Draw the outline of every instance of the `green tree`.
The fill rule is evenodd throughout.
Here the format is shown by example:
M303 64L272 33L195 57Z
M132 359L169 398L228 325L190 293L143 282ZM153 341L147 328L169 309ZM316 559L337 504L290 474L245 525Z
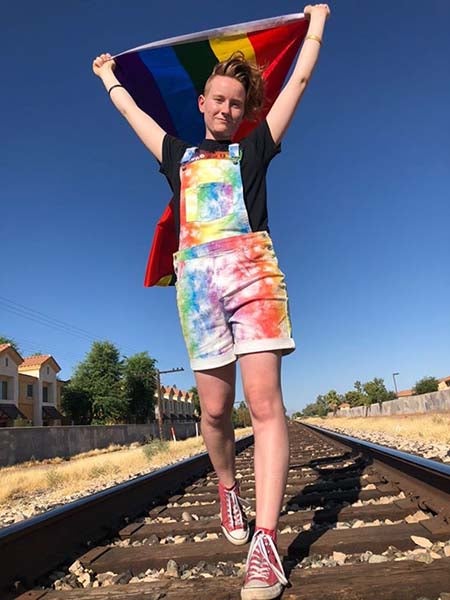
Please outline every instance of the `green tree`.
M102 424L122 422L126 419L128 401L123 397L123 392L121 388L122 364L119 357L119 352L115 345L107 341L93 343L90 351L83 362L78 365L71 380L71 387L75 390L86 393L91 401L93 422Z
M317 412L318 408L317 403L311 403L307 405L306 405L302 412L300 414L301 416L306 417L311 417L318 416Z
M394 399L396 397L394 392L387 390L387 389L382 378L375 378L370 381L365 383L363 387L364 391L368 398L368 404L373 404L377 403L381 405L383 402Z
M332 389L324 397L327 407L327 409L332 411L335 417L339 406L342 402L342 396L338 394L336 390Z
M316 415L320 417L326 417L328 413L328 406L326 398L324 395L318 395L316 399Z
M188 391L192 396L194 407L194 413L196 417L200 417L201 415L201 407L200 400L197 387L196 386L192 386Z
M430 376L426 376L416 382L416 383L412 390L414 395L417 395L434 392L438 390L439 382L435 377Z
M0 335L0 344L11 344L14 350L20 354L20 350L18 345L16 341L14 339L4 336Z
M145 423L154 417L155 396L157 375L156 370L156 360L150 357L147 352L141 352L125 359L122 366L123 373L122 388L123 398L127 400L127 412L128 422Z
M245 402L242 401L237 408L233 408L232 419L234 427L247 427L251 425L251 419L249 410Z
M63 410L68 417L77 425L86 425L91 423L92 417L92 399L89 393L75 388L70 383L62 387L61 402Z
M349 403L350 407L354 407L363 405L364 403L364 394L362 394L356 390L350 390L344 394L344 402Z

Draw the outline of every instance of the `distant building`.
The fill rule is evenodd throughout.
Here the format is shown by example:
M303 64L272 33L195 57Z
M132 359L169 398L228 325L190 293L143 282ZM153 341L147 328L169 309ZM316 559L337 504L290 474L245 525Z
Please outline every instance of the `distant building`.
M57 379L57 375L61 368L51 355L35 355L24 359L10 344L0 344L0 426L11 426L16 419L24 419L35 425L53 425L61 424L62 415L60 411L61 405L61 391L63 383Z
M408 397L414 395L414 393L412 389L409 389L405 390L401 390L396 393L397 398Z
M26 419L26 415L19 410L19 388L18 365L23 362L22 356L15 350L11 344L0 344L0 426L6 426L12 424L13 421L20 418Z
M439 391L449 389L450 387L450 376L437 380L439 381L438 388Z
M196 416L193 401L193 394L189 392L180 390L175 386L161 386L161 400L162 416L163 420L179 421L194 420ZM158 392L155 390L155 418L158 419Z

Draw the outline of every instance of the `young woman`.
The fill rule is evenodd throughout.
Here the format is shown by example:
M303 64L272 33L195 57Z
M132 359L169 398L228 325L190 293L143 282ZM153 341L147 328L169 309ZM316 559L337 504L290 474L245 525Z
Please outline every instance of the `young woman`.
M115 63L110 54L101 54L93 61L93 71L103 82L114 104L158 161L174 192L176 221L179 234L179 249L173 258L177 279L177 301L182 328L195 376L202 409L202 433L218 478L223 533L232 544L245 544L250 536L235 476L235 449L231 416L235 393L235 365L239 358L244 391L251 415L255 439L254 463L256 496L256 525L247 560L245 581L241 593L242 600L264 600L276 598L287 583L276 547L276 530L285 490L289 459L289 443L280 380L281 356L294 350L284 276L279 267L268 232L265 176L270 161L280 150L279 145L310 79L319 55L325 23L330 11L326 4L307 5L303 11L310 21L307 35L291 76L262 123L238 145L231 142L243 118L255 116L264 104L261 72L238 52L216 66L198 100L198 108L204 116L205 138L197 148L169 135L148 115L140 109L114 75Z

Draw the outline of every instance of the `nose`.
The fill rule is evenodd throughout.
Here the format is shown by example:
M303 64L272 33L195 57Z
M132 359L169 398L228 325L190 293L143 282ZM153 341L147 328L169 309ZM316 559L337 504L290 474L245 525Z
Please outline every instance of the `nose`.
M229 115L230 113L230 103L228 102L224 102L222 105L222 113L226 115Z

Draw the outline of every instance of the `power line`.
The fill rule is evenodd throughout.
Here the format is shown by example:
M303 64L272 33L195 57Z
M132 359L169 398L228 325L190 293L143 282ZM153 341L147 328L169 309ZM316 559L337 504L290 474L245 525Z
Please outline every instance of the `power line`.
M0 295L0 307L9 312L16 315L59 332L73 336L86 341L93 342L101 340L104 336L97 336L91 332L51 316L27 306L16 302ZM124 348L128 353L135 352L131 348L126 347Z

